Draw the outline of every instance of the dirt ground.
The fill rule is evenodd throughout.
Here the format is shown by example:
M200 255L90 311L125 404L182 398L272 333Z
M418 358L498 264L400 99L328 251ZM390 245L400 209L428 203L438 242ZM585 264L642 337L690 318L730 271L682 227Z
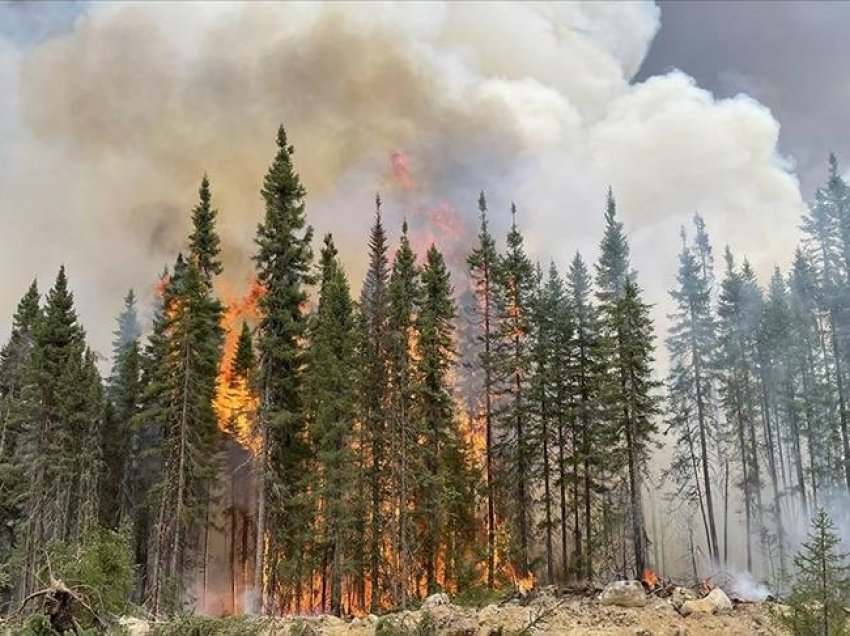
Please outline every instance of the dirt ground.
M500 604L489 605L481 609L457 607L449 602L425 603L435 622L440 636L529 636L533 635L632 636L699 636L708 634L739 635L785 634L771 617L768 605L755 603L736 603L733 609L710 615L693 615L683 618L668 599L650 596L645 607L635 608L602 605L595 595L561 592L551 589L536 592L526 599L517 598ZM370 636L375 634L379 620L389 621L411 628L408 632L412 635L423 614L421 610L388 615L382 619L371 616L346 621L332 616L318 616L277 620L269 633L285 635L295 633L329 636ZM311 628L289 632L298 623ZM139 636L145 632L132 630Z

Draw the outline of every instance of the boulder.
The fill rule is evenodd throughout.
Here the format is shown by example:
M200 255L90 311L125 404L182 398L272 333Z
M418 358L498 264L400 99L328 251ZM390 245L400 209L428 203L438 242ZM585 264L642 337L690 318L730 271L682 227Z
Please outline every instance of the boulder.
M119 625L131 636L147 636L151 630L150 624L146 621L135 617L123 616L118 619Z
M635 580L623 580L610 583L603 590L600 596L600 600L603 605L613 605L623 607L645 607L647 600L646 594L642 582Z
M680 610L684 616L688 616L692 614L713 614L719 611L732 610L732 604L730 600L723 590L719 588L715 588L704 598L697 600L689 600L684 602Z
M451 606L451 601L448 595L444 593L436 593L429 596L422 602L422 610L432 610L437 607Z
M695 592L689 588L683 587L676 587L671 594L671 604L678 610L680 610L683 604L687 601L693 601L699 598Z

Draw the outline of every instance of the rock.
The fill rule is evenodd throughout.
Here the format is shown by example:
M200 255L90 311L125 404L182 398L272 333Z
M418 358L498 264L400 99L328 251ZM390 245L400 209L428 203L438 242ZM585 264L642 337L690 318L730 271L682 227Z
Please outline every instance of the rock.
M422 604L422 610L431 610L436 607L449 606L451 605L451 601L448 595L444 593L436 593L427 597Z
M623 580L610 583L603 590L600 596L600 600L603 605L614 605L622 607L642 607L646 605L647 600L645 591L641 582L636 580L627 581Z
M639 628L634 631L634 636L653 636L653 634L650 630L643 628Z
M676 587L671 594L671 604L678 610L680 610L683 604L687 601L694 600L698 600L697 594L689 588L683 587Z
M151 630L150 626L148 622L138 618L125 616L121 616L118 621L120 626L131 636L146 636Z
M677 626L672 629L671 636L688 636L688 631L686 627L682 626Z
M719 588L715 588L704 598L697 600L689 600L684 602L680 610L683 616L687 616L694 614L713 614L719 611L732 610L732 604L730 600L723 590Z

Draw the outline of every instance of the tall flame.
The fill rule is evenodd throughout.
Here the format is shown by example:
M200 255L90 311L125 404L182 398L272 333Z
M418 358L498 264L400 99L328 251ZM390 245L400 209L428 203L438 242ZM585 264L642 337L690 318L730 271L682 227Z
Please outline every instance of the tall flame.
M261 441L253 425L254 416L258 403L258 398L252 389L248 378L234 372L233 366L242 322L255 323L260 317L258 301L266 291L257 281L252 281L246 294L241 297L234 295L225 283L221 283L219 293L225 306L221 321L224 332L223 350L218 372L216 396L213 403L220 430L232 435L241 446L255 455L259 452Z

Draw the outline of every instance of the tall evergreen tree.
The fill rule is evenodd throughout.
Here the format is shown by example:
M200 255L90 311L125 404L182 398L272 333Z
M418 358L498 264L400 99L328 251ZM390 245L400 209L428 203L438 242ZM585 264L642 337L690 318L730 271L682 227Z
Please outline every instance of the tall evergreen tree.
M313 320L305 381L311 441L315 450L319 479L320 539L323 555L322 572L323 582L329 571L330 587L329 610L339 617L343 607L343 577L350 570L353 546L349 545L353 527L351 486L355 461L352 442L356 400L356 331L354 307L346 277L338 260L332 237L329 233L325 238L321 256L321 279L318 307Z
M598 390L596 357L598 350L598 334L599 328L596 309L592 302L590 274L580 254L576 253L570 265L567 280L567 291L575 326L570 344L573 363L570 370L572 392L574 396L572 404L577 427L574 473L578 476L579 464L581 471L582 505L582 524L575 516L574 527L575 554L579 563L576 568L577 574L583 574L588 581L593 577L593 528L592 517L595 467L598 463L594 452L595 440L600 432L593 424L596 396ZM583 527L584 547L582 543L582 531Z
M622 224L616 217L616 203L609 188L605 217L606 226L600 248L600 260L597 266L597 296L600 308L601 331L608 370L604 399L608 402L605 407L611 418L610 440L620 445L625 464L628 502L627 518L631 539L636 574L640 576L647 565L646 538L642 500L642 479L646 464L648 450L657 431L655 420L657 414L656 383L652 378L653 332L648 305L642 301L639 289L629 274L628 245Z
M300 577L304 574L301 563L305 509L302 501L305 457L304 424L302 413L303 340L307 319L304 310L308 285L312 283L312 228L306 225L304 206L305 191L292 163L294 150L282 125L277 133L277 154L265 177L262 192L266 210L264 220L258 227L256 263L258 280L266 292L259 300L262 317L258 329L259 375L258 380L260 400L259 425L262 441L258 480L259 486L254 587L263 612L269 610L268 600L280 579L292 585L296 599L300 596Z
M194 261L205 280L210 284L214 276L222 273L222 266L219 259L220 251L220 239L215 228L215 224L218 211L211 206L211 194L208 179L206 173L202 179L199 191L199 201L192 211L193 230L189 238L189 249L190 259Z
M18 451L20 444L19 438L26 425L25 421L21 420L18 405L24 390L30 361L36 341L36 335L42 315L37 284L34 280L17 305L9 338L0 351L0 529L0 562L8 563L19 540L25 502L26 484L24 480L25 468Z
M447 521L445 507L448 480L444 460L445 451L450 445L458 443L454 406L449 383L449 374L455 362L454 323L456 313L449 273L442 255L432 244L427 252L425 265L422 271L422 305L416 322L419 338L418 374L420 379L418 400L422 430L424 465L425 470L420 484L423 528L423 554L426 588L429 594L437 590L437 570L440 546Z
M369 494L367 510L362 510L361 545L362 551L357 560L364 566L361 572L368 569L370 590L368 602L365 577L359 576L357 594L360 605L375 610L379 607L380 593L381 541L384 523L382 507L386 486L384 474L388 412L385 394L389 377L389 337L388 332L389 310L389 273L387 237L381 219L381 200L377 195L375 220L370 232L369 247L369 265L364 282L360 302L360 364L361 368L360 385L362 430L360 445L361 463Z
M422 293L419 268L407 234L407 223L404 222L399 246L395 254L389 281L388 347L389 395L387 407L388 417L388 433L391 440L388 461L393 475L392 488L397 494L395 539L394 551L397 563L395 576L399 579L394 595L396 602L403 608L406 604L412 540L409 512L418 476L423 479L418 448L419 432L415 424L414 404L418 385L418 377L415 360L416 350L425 346L417 341L417 316L422 299ZM429 549L436 546L425 546L424 562L430 578L435 573L429 569L430 560ZM433 587L434 580L429 578L428 588ZM426 355L423 349L420 356Z
M711 304L711 281L703 264L699 258L699 244L693 250L687 245L683 228L682 233L683 243L679 259L678 288L670 293L677 308L666 344L672 360L668 387L673 416L671 423L676 432L677 444L677 456L674 467L684 488L686 483L690 489L689 495L700 508L709 553L716 564L721 561L715 517L715 501L712 495L712 453L716 454L717 430L713 400L714 391L712 365L715 356L716 336Z
M221 305L211 294L209 286L195 262L178 260L170 281L164 310L163 349L157 379L161 411L163 472L156 489L158 496L158 509L152 548L151 603L154 612L181 609L184 601L184 577L194 560L190 547L206 523L210 488L216 476L219 433L212 402L214 396L223 335L220 325Z
M134 439L133 420L141 410L141 366L139 342L140 332L134 292L131 288L125 297L123 309L117 320L117 327L113 344L113 363L107 390L108 399L101 442L103 450L104 470L101 480L101 506L100 517L103 524L114 529L122 521L128 518L136 504L135 497L131 497L129 490L131 480L128 470L141 449Z
M499 289L497 296L498 347L492 352L500 386L500 404L497 413L499 432L497 440L502 483L511 492L503 500L505 517L511 520L511 560L520 578L528 575L530 564L530 551L533 538L531 517L533 496L532 467L535 456L530 429L531 410L530 377L532 331L531 306L535 283L534 267L525 252L522 236L516 223L516 206L511 204L512 221L505 252L499 259L495 273Z
M478 323L478 334L475 341L479 348L478 360L483 378L483 413L485 432L485 465L487 520L487 581L490 588L494 587L496 543L496 505L494 467L493 400L495 392L496 377L493 354L495 349L497 325L496 318L496 297L497 287L495 276L498 259L495 242L488 229L486 198L482 190L479 197L480 227L477 244L467 257L467 262L473 282L476 305L472 308Z

